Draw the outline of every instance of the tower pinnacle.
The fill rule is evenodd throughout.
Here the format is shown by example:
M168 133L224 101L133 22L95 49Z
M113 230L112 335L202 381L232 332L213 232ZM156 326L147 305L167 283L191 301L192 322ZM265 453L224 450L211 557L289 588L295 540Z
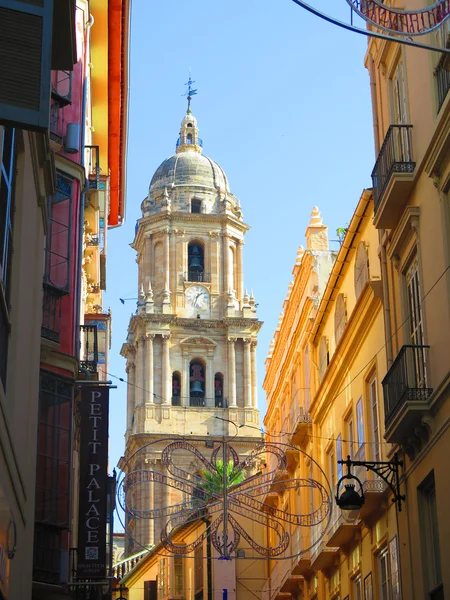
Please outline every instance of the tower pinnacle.
M184 84L189 87L183 95L183 96L187 96L188 103L187 112L186 114L190 116L191 112L190 104L193 96L197 94L197 90L196 89L192 89L192 84L196 82L191 79L191 75L189 73L189 80Z

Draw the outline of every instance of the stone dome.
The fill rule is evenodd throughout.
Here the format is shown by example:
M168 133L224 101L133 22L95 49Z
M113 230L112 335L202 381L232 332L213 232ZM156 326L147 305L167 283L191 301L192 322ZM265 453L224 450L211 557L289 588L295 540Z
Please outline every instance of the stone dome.
M197 186L205 189L218 190L225 192L229 192L229 188L227 178L222 168L210 158L190 149L185 149L165 160L158 168L153 176L150 185L150 193L156 192L166 187L170 189L173 186Z

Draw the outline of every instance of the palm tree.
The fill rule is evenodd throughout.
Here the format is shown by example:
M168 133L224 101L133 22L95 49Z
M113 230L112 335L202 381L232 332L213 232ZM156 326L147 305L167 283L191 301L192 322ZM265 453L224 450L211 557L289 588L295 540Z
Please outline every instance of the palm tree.
M200 474L201 479L197 484L203 491L205 501L209 500L222 493L224 484L224 461L219 459L216 462L216 471L212 472L206 469L201 469ZM227 489L235 485L242 483L246 477L246 472L242 469L235 469L234 462L230 460L227 465L225 477L226 485Z

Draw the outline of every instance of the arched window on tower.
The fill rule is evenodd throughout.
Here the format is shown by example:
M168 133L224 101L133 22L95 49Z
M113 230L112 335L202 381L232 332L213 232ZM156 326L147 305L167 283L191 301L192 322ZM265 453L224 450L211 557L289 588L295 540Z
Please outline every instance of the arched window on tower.
M204 281L204 251L203 247L200 243L196 242L191 242L188 246L188 281L198 281L196 282Z
M193 128L191 127L193 127L192 123L187 123L187 127Z
M223 374L219 373L215 373L214 384L215 406L221 408L225 408L225 400L223 396Z
M187 136L187 144L192 144L193 142L193 138L191 133L190 132Z
M174 372L172 376L172 406L181 406L181 376L179 372Z
M205 406L205 364L199 359L195 359L190 362L190 406Z

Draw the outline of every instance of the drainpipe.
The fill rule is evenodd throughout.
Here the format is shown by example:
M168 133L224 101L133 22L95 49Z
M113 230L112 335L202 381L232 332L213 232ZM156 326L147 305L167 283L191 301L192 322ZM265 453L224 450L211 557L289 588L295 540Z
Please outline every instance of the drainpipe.
M78 295L76 306L76 318L75 347L79 357L80 340L81 302L81 278L82 270L83 248L84 220L84 208L87 182L80 193L79 237L78 269L77 278L79 286ZM86 117L87 95L87 77L90 47L90 30L95 21L91 14L86 24L86 39L85 74L83 82L83 92L81 126L81 166L84 167L85 163L85 127ZM84 368L79 370L84 372Z
M213 600L212 589L212 563L211 559L212 557L211 540L209 534L206 539L207 547L207 600ZM201 520L205 523L207 528L212 523L207 517L202 517Z

